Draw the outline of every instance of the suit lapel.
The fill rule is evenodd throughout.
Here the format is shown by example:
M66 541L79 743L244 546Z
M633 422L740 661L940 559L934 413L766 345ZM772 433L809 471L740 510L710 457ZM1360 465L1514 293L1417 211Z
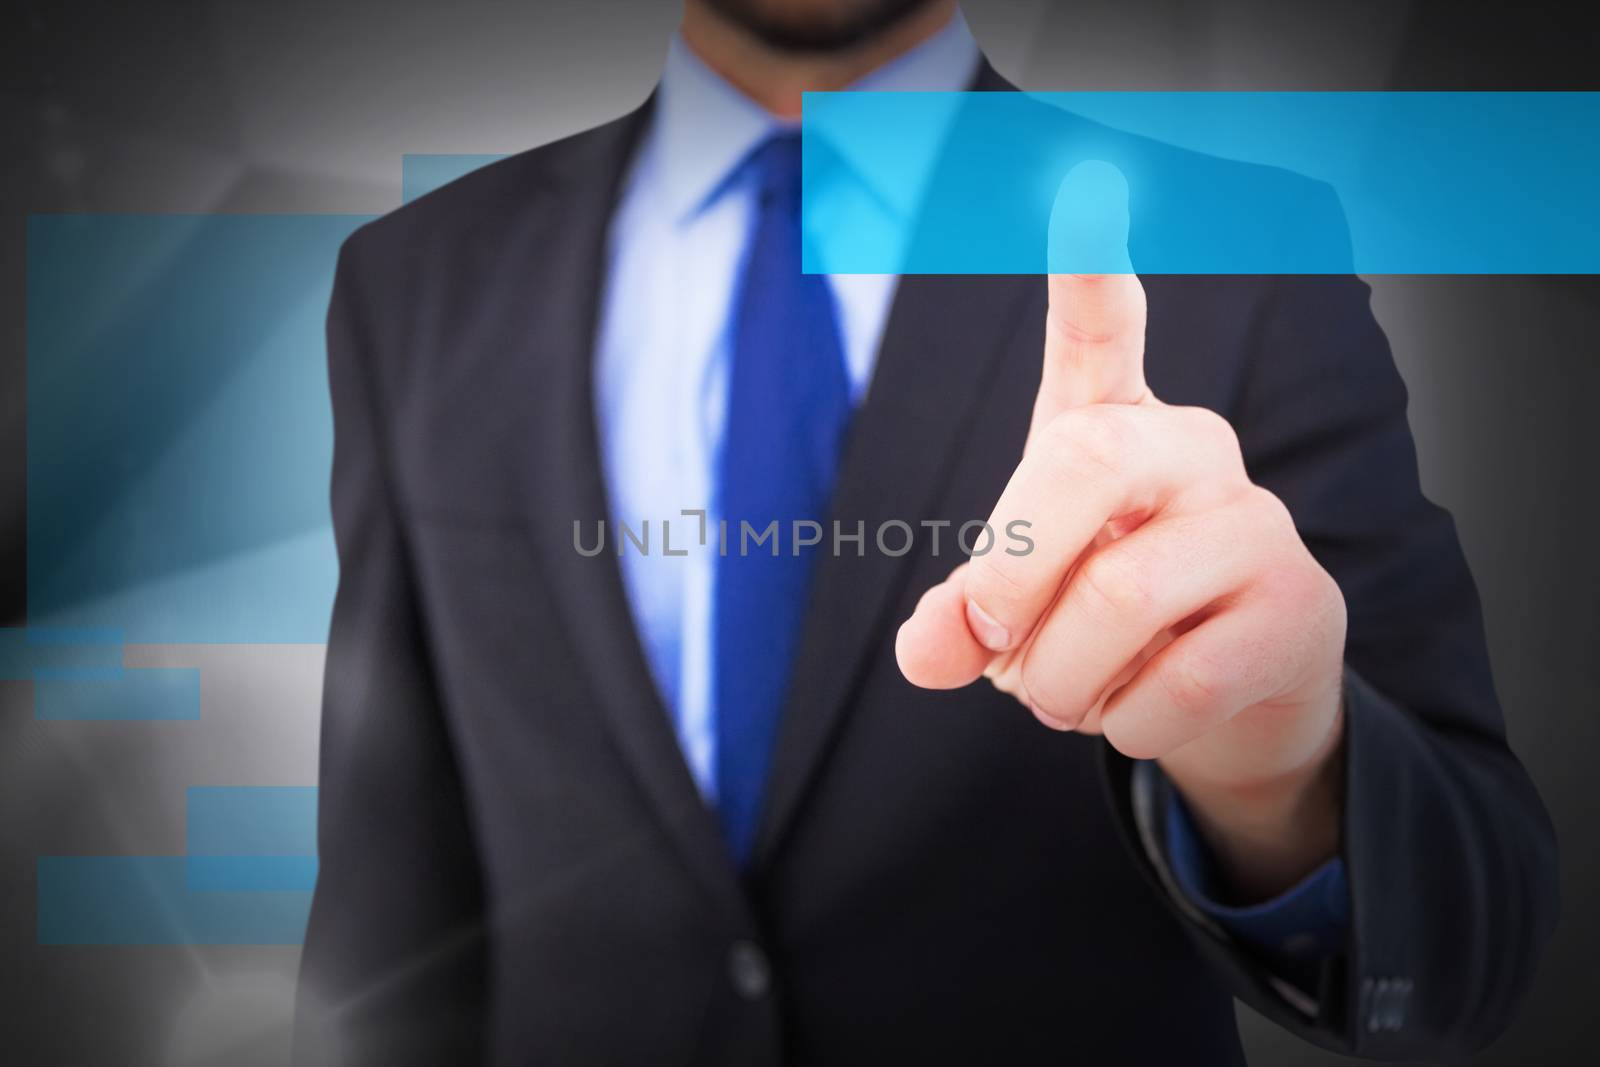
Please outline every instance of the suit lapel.
M536 444L528 453L526 479L539 515L534 535L581 669L586 672L615 745L679 852L714 899L749 925L749 914L716 820L702 800L679 749L668 712L655 687L632 619L615 551L584 558L573 547L571 522L581 520L586 538L609 513L593 400L593 348L605 275L604 240L630 154L647 119L648 104L632 115L569 141L551 169L552 188L538 217L508 260L524 273L516 288L530 296L509 320L506 344L516 346L518 337L531 338L536 359L524 362L534 379L509 387L532 404Z
M772 770L755 857L758 866L771 859L874 652L882 648L899 621L890 615L916 551L897 558L878 551L874 538L879 525L894 519L911 524L921 545L927 537L918 520L929 517L986 392L1008 354L1009 340L1032 309L1043 310L1043 282L1036 277L904 277L892 309L870 391L855 421L831 512L847 534L864 522L866 554L825 552L819 562ZM897 548L900 535L889 533L890 545Z

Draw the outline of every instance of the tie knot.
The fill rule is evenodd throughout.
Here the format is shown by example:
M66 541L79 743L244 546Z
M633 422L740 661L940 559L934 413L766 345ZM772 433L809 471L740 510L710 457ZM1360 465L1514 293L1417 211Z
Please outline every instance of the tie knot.
M785 132L772 135L752 152L748 164L753 176L758 197L763 201L797 205L800 197L802 164L801 139L799 132Z

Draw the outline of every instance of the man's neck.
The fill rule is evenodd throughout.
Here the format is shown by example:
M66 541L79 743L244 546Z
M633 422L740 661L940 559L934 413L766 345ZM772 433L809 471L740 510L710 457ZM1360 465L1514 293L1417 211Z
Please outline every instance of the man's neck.
M931 38L947 25L955 10L957 0L944 0L926 5L859 46L840 52L816 54L793 53L774 50L704 4L691 0L686 4L681 30L684 41L708 67L774 116L784 119L799 118L803 92L841 90Z

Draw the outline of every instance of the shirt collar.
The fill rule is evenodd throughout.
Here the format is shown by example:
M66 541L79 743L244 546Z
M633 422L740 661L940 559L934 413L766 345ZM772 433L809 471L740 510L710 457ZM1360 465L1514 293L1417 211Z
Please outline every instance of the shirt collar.
M748 153L778 129L797 129L797 123L780 121L729 84L698 58L677 33L670 42L662 75L651 136L659 152L661 189L674 219L690 217L711 201ZM960 91L969 87L982 55L959 9L943 29L914 48L849 86L854 91ZM892 204L900 199L893 194L899 185L892 175L878 174L884 154L877 145L854 146L846 141L834 146L847 163ZM910 135L931 157L942 129L931 128Z

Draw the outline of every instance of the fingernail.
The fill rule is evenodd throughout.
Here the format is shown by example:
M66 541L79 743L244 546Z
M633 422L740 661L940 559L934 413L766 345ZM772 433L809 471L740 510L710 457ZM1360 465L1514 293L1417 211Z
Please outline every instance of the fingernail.
M1010 634L1007 629L969 598L966 603L966 614L971 632L984 647L997 652L1009 649L1012 643Z

